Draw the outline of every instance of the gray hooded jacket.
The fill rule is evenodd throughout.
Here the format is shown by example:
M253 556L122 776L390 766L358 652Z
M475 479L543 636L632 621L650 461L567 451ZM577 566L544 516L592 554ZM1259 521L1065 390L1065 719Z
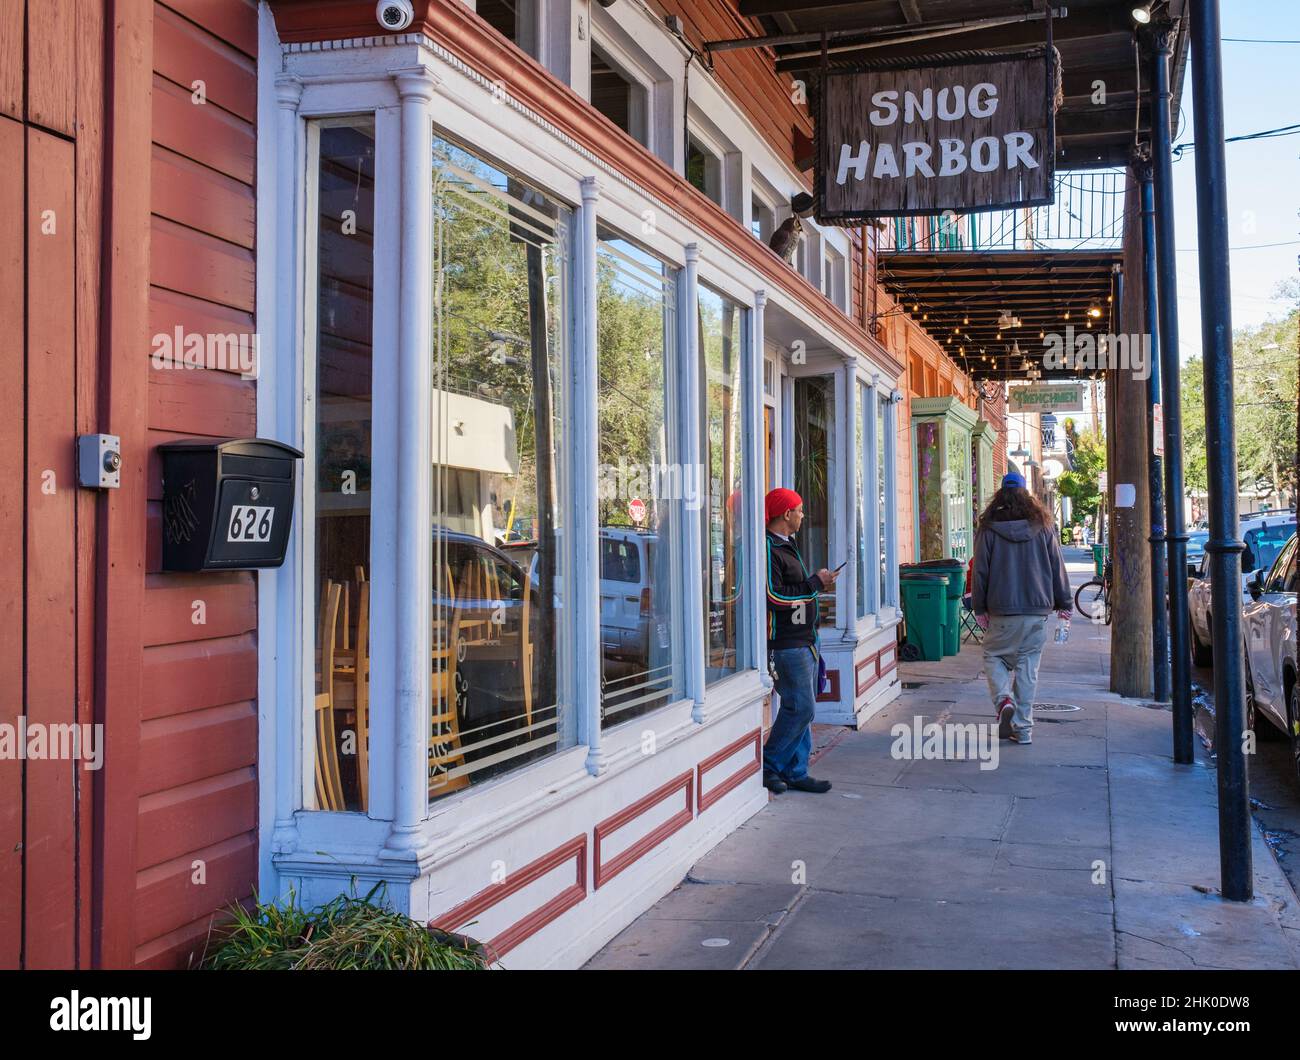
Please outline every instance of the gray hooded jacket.
M1025 519L991 523L977 535L972 579L971 608L976 614L1015 615L1047 614L1054 610L1069 610L1072 606L1068 577L1056 532L1051 525L1033 530Z

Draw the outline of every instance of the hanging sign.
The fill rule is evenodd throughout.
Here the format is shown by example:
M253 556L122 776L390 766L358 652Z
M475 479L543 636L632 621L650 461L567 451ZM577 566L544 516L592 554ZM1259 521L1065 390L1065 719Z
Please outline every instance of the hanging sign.
M1030 385L1010 388L1008 392L1008 411L1016 413L1047 413L1077 411L1083 411L1083 384L1054 384L1052 385Z
M879 216L985 210L1052 203L1055 145L1050 50L1041 48L1006 58L885 69L883 64L824 69L817 130L818 222L841 223Z

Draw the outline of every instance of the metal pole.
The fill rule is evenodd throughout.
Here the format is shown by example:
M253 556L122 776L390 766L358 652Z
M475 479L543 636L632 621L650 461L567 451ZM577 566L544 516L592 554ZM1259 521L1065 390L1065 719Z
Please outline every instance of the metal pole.
M1135 173L1140 183L1142 221L1145 337L1150 340L1148 389L1149 491L1151 560L1153 693L1155 701L1166 702L1170 700L1170 682L1165 535L1162 460L1156 452L1158 441L1153 409L1161 402L1161 383L1157 315L1157 272L1155 248L1154 195L1151 158L1148 150L1135 159Z
M1158 258L1159 350L1161 358L1162 407L1165 433L1165 496L1170 624L1173 731L1173 756L1176 763L1189 764L1194 761L1186 559L1187 534L1184 513L1176 267L1170 121L1170 63L1176 32L1173 22L1155 27L1153 61L1155 92L1152 108L1153 164L1156 240Z
M1219 8L1217 0L1193 0L1190 11L1194 102L1194 126L1203 358L1207 436L1216 440L1207 447L1207 464L1210 568L1218 778L1221 890L1227 900L1249 901L1252 897L1251 823L1245 750L1246 732L1241 605L1241 543L1238 522L1232 338Z

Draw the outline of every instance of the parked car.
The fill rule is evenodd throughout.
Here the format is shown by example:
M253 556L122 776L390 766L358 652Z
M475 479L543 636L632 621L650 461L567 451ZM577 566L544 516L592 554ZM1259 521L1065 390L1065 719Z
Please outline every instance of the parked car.
M1208 530L1189 530L1186 548L1186 557L1189 576L1197 576L1195 572L1199 567L1204 554L1204 546L1209 536Z
M1294 533L1268 571L1256 573L1248 583L1250 602L1243 610L1243 633L1245 649L1247 701L1252 727L1255 716L1260 713L1291 739L1298 777L1300 781L1300 702L1297 697L1297 591L1300 587L1300 573L1297 566L1297 538Z
M1291 536L1297 531L1295 517L1281 514L1244 520L1240 524L1241 537L1246 546L1242 556L1242 601L1244 606L1252 600L1246 586L1255 573L1271 567ZM1193 660L1199 665L1212 665L1212 639L1211 586L1208 574L1210 555L1203 552L1201 563L1189 587L1190 647Z
M602 648L606 657L624 660L648 668L653 643L662 649L668 644L668 628L663 615L656 616L653 585L655 574L654 565L658 542L657 533L622 527L601 527L600 532L600 616Z

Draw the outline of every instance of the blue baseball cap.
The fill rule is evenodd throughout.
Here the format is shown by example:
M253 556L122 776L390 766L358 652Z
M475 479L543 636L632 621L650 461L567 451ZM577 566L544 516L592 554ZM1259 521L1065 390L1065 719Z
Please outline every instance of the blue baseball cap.
M1025 488L1026 483L1023 476L1017 472L1012 471L1007 473L1003 478L1001 484L1002 488L1012 487Z

